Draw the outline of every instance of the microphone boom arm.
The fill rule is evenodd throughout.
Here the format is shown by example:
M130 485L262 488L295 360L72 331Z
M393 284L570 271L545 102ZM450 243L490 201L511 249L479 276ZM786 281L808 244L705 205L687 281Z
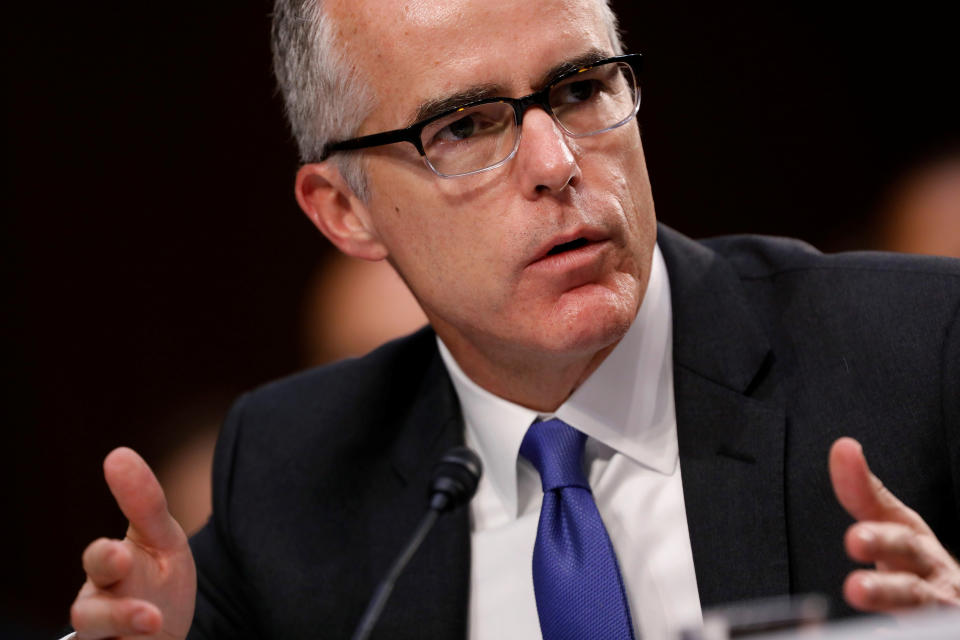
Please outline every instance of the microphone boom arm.
M435 466L429 492L429 508L406 546L394 562L388 573L378 586L353 635L351 640L367 640L391 594L397 580L435 523L439 515L468 502L474 496L482 471L482 464L476 453L465 447L455 447L444 454Z

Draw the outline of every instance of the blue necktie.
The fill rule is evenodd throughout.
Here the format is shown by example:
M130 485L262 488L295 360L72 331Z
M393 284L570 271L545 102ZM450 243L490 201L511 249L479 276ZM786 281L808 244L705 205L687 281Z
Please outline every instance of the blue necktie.
M544 640L607 640L634 639L633 628L624 588L612 545L581 467L581 462L586 436L558 419L535 423L528 429L519 451L540 473L544 493L533 557L533 578L538 615Z

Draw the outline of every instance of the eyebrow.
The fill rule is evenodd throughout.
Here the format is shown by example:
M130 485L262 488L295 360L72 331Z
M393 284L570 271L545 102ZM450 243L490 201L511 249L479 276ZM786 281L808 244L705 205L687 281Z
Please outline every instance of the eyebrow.
M537 90L541 89L565 74L596 62L603 59L610 57L609 53L602 50L594 48L587 51L577 56L557 64L541 77L540 81L534 86Z
M440 97L427 100L418 109L408 125L415 123L454 109L469 103L487 98L502 96L504 92L503 88L497 85L487 84L489 85L480 85Z
M408 122L408 126L475 101L491 98L504 96L506 92L505 88L499 85L491 84L482 84L453 93L428 100L421 104L414 115ZM538 90L555 80L562 75L611 56L608 52L595 48L557 64L541 76L535 87Z

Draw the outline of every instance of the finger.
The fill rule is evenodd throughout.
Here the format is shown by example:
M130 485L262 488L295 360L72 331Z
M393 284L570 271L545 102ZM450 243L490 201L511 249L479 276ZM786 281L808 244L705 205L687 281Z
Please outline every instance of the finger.
M132 563L132 558L129 550L120 541L101 538L90 544L85 550L82 557L82 562L84 570L91 582L97 587L106 588L121 580L129 574Z
M938 547L930 545L932 539L919 534L911 528L898 523L886 523L871 522L855 524L848 529L844 539L845 547L849 556L861 563L882 563L882 568L897 571L908 571L924 578L932 574L937 566Z
M838 500L847 512L856 520L889 521L902 523L925 533L932 533L920 517L883 486L882 482L870 471L860 445L855 439L845 437L837 440L831 448L829 456L829 471L834 491Z
M853 607L862 611L875 612L894 611L936 604L960 604L956 597L935 585L907 572L885 573L873 571L860 570L850 573L843 586L844 599Z
M77 632L77 638L85 640L123 636L149 635L160 631L162 624L162 615L157 607L147 602L131 598L117 598L104 594L96 594L90 596L78 598L71 608L71 624Z
M129 536L139 542L158 549L170 549L182 546L185 542L185 535L180 527L169 513L163 491L155 476L143 459L130 448L121 447L110 452L104 461L104 473L107 483L121 510L130 522Z

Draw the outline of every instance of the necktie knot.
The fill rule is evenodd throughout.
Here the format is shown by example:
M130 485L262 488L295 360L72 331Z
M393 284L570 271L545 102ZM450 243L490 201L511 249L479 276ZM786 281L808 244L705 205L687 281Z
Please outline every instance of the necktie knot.
M544 492L567 487L577 487L589 490L589 486L581 467L586 435L558 419L555 418L547 421L534 423L529 428L520 446L520 454L536 468L540 476Z

